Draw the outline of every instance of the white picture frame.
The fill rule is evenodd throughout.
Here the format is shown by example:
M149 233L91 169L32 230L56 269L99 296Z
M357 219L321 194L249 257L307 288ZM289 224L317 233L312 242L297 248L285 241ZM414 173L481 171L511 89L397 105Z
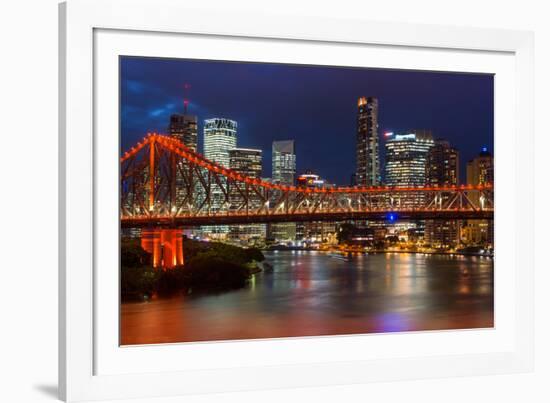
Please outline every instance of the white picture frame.
M435 377L531 371L533 367L533 188L533 36L529 32L343 20L203 12L186 8L184 4L168 0L71 0L60 5L60 129L59 152L60 175L59 362L59 388L61 397L67 401L176 395L269 388L342 384ZM239 41L259 42L282 41L289 45L344 47L351 46L380 49L384 52L426 52L419 62L412 57L406 68L451 69L443 65L451 63L460 71L483 69L484 56L502 55L502 80L495 85L495 96L514 101L506 103L495 99L495 124L497 191L496 232L497 244L502 245L502 259L495 258L495 293L502 303L497 302L496 331L490 334L475 331L449 332L422 332L405 335L323 337L298 340L245 341L120 349L112 340L118 307L112 298L102 298L116 287L96 266L107 258L101 241L119 235L102 231L108 226L97 194L109 173L109 155L117 155L118 149L97 134L104 121L115 121L118 116L99 85L112 86L112 79L103 79L104 61L124 48L139 53L132 43L139 42L141 49L158 49L158 55L165 55L160 42L177 40L182 34L212 41L231 41L234 49L239 49ZM393 340L409 352L366 354L352 357L348 351L368 351L368 344L387 351L389 347L379 340ZM178 365L179 360L169 361L177 355L189 358L190 365ZM277 57L274 52L264 60L287 60L283 50ZM510 221L507 233L499 229L498 222ZM138 367L138 362L155 363L148 371ZM254 360L237 359L249 350ZM464 350L450 348L457 340ZM436 349L422 349L422 345L440 346ZM139 35L139 41L121 38ZM266 348L274 352L269 358Z

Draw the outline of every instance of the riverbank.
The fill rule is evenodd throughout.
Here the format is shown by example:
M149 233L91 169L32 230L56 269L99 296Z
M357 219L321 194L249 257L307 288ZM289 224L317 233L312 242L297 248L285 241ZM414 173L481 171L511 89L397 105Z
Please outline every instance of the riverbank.
M495 253L486 254L488 253L471 252L467 251L425 251L405 250L385 249L381 249L365 251L361 251L354 249L341 249L337 248L329 249L322 249L302 247L273 247L271 248L266 248L261 250L265 252L284 251L311 251L327 253L341 253L364 254L389 254L393 253L400 254L413 254L428 255L469 256L473 256L493 258Z
M419 251L387 250L379 250L375 251L362 252L368 254L389 254L393 253L400 254L409 254L432 255L445 255L453 257L454 256L472 256L493 258L495 254L488 254L469 252L455 252L433 251Z

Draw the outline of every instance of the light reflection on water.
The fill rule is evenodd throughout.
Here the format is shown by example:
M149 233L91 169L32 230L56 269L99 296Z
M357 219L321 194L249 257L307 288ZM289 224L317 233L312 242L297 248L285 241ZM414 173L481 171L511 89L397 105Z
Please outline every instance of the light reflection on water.
M166 299L155 299L146 303L124 303L121 308L121 344L136 344L324 335L488 327L493 327L493 260L476 257L410 254L380 254L356 255L350 262L330 257L322 252L279 252L266 254L267 259L273 266L273 272L257 274L246 288L216 295L198 296L182 296Z

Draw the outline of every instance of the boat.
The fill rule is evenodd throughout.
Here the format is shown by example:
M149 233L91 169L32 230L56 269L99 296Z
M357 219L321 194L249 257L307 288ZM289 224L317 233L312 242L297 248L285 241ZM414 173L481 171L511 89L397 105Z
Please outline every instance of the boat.
M351 252L337 253L339 252L333 252L329 254L329 258L330 257L346 261L351 261L352 259L352 257Z

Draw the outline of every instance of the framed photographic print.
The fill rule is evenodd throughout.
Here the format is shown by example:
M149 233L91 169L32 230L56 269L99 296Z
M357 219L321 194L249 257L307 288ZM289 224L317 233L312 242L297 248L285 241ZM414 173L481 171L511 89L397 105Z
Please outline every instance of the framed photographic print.
M65 400L142 397L282 387L325 385L446 376L528 371L533 363L532 162L532 34L524 32L401 24L200 12L169 1L71 1L60 6L60 391Z

